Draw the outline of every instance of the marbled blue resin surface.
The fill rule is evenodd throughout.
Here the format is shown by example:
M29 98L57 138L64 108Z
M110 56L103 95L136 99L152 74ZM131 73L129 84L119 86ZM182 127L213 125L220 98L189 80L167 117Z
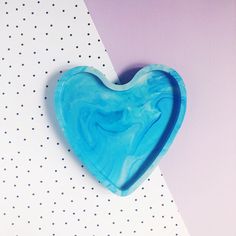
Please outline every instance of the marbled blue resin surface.
M157 164L159 159L165 152L171 143L177 132L182 122L184 116L186 105L186 95L183 82L179 75L173 70L165 66L159 65L149 65L140 70L129 83L122 85L118 85L110 83L101 72L91 67L76 67L64 73L58 83L55 93L55 107L57 118L67 139L75 154L90 172L104 185L113 192L122 195L127 195L137 188L140 184L148 175L153 167Z

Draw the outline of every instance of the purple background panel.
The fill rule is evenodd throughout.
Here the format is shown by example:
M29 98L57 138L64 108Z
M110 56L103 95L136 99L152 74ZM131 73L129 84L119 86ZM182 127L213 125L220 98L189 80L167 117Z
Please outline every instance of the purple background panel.
M188 94L188 106L184 124L179 134L166 156L161 162L160 166L181 213L189 230L192 235L223 235L232 236L236 235L235 220L236 205L235 201L236 197L236 111L235 106L236 94L236 1L231 0L219 1L202 0L198 1L172 1L168 0L158 1L131 0L129 1L87 0L86 3L118 74L127 75L127 70L131 71L130 75L135 72L134 68L151 63L159 63L168 65L178 71L185 81Z

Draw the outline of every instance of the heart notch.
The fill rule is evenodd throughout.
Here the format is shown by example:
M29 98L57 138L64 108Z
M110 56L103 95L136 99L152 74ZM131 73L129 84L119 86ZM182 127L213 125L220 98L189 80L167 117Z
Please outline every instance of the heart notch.
M182 123L186 108L186 91L183 81L177 72L167 66L159 65L149 65L144 67L136 73L132 80L126 84L120 85L114 84L108 81L104 75L93 67L82 66L73 68L63 73L56 87L54 104L57 119L68 142L76 156L90 172L94 176L106 187L113 192L122 196L128 195L136 189L147 177L159 161L161 156L167 151Z

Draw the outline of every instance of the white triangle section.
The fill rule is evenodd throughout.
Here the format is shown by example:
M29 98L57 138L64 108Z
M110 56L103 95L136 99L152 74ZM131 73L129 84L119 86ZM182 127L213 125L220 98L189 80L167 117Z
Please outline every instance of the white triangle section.
M1 149L0 160L0 235L22 236L41 235L61 236L68 235L72 236L89 235L99 236L132 235L147 236L151 235L182 236L188 235L186 228L158 167L152 174L148 180L133 194L124 198L116 196L105 189L95 181L70 151L58 127L53 109L53 93L57 79L64 70L80 65L88 65L93 66L102 71L108 78L115 79L116 74L85 5L84 1L79 0L55 1L44 1L40 0L19 2L11 1L0 1L0 28L1 36L0 53L0 145Z

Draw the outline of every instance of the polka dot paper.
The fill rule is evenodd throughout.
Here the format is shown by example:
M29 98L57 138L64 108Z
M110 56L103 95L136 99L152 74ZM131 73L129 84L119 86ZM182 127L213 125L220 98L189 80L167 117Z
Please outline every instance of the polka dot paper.
M150 235L183 236L188 235L187 231L162 175L159 169L155 170L150 177L134 193L127 197L120 197L113 194L100 185L86 170L73 154L65 140L56 121L53 105L53 93L58 79L63 71L79 65L93 66L100 70L110 79L114 81L117 77L110 60L92 21L89 13L83 1L31 1L0 1L0 30L1 34L0 55L0 187L0 235L19 236L41 235L60 236L83 236Z

